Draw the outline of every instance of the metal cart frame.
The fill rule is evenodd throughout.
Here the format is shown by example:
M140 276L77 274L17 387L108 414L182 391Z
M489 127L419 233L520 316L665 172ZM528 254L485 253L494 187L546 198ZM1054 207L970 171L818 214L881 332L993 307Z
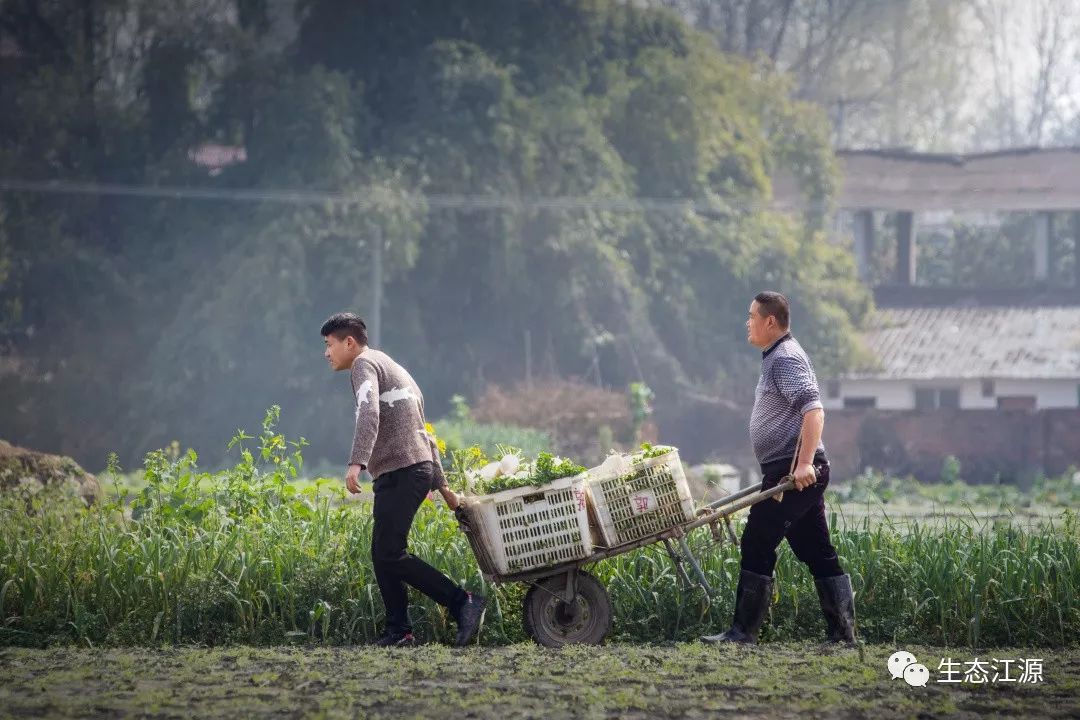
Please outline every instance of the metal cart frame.
M597 550L585 558L518 573L486 575L495 584L519 582L530 586L523 603L523 623L528 634L541 645L557 647L572 643L600 644L610 630L613 611L612 603L606 589L595 577L582 568L587 565L649 545L662 542L680 577L688 585L692 584L683 566L689 564L699 585L710 595L713 591L686 540L691 531L707 525L711 527L714 539L722 542L726 531L728 541L739 545L729 518L732 514L765 500L794 489L794 480L789 474L775 486L765 490L752 486L721 498L700 509L695 519L630 542Z

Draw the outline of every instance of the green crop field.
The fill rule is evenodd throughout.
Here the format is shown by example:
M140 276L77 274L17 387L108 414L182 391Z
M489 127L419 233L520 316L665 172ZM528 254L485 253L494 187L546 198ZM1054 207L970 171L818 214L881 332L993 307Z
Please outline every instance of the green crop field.
M689 539L715 592L683 584L660 546L651 546L588 566L610 592L616 613L607 646L546 651L527 642L521 622L522 584L491 586L482 576L454 517L440 504L424 503L411 536L411 549L466 586L491 594L492 601L475 646L461 652L444 647L454 628L442 608L416 596L411 611L422 648L389 652L363 646L381 630L382 608L369 557L371 518L369 502L343 502L336 483L301 482L301 446L274 433L270 417L263 433L233 467L212 474L198 470L194 453L151 453L134 496L116 495L88 509L57 491L26 485L0 498L0 712L14 716L230 716L240 714L306 716L424 716L457 712L465 716L698 717L726 713L744 716L885 716L1018 714L1045 717L1076 714L1080 628L1080 522L1073 511L1055 500L1073 493L1071 479L1056 479L1045 520L1018 522L999 498L997 519L971 511L971 498L928 498L933 506L952 509L931 520L888 517L897 499L865 479L831 496L833 536L845 569L852 574L862 650L818 647L825 628L811 577L784 545L780 552L775 593L759 648L712 648L695 641L700 634L725 628L731 617L739 549L700 530ZM941 658L1041 658L1046 674L1038 683L911 687L890 677L884 661L897 649L908 649L933 670ZM853 507L877 509L862 516L851 513ZM908 498L928 492L909 485Z
M272 411L259 438L236 438L242 455L236 466L213 474L198 470L195 453L148 455L143 487L133 502L106 501L89 509L44 490L23 489L3 496L0 509L0 644L38 646L59 643L86 647L201 643L270 645L304 639L332 645L366 642L381 630L382 607L370 560L371 512L367 502L342 503L324 484L292 485L302 470L301 442L291 443L275 431ZM1080 639L1080 521L1069 507L1047 522L1033 525L948 515L933 523L876 521L832 513L833 540L855 587L859 633L872 643L1064 646ZM739 564L738 548L718 543L703 529L689 538L715 593L683 585L661 546L653 545L588 567L610 591L616 613L613 639L639 642L688 641L729 621ZM443 505L424 503L411 536L411 549L459 582L493 596L479 642L496 646L526 640L521 625L522 584L489 587L453 517ZM813 639L824 628L811 576L784 545L778 562L771 618L761 633L764 641ZM421 598L412 608L417 631L426 640L448 640L452 626L441 607Z

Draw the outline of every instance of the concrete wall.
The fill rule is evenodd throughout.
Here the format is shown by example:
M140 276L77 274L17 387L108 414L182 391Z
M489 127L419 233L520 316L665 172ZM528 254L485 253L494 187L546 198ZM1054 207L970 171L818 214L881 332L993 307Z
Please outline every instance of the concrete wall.
M939 480L944 459L952 454L960 460L963 477L970 482L990 482L997 474L1003 481L1025 483L1037 473L1059 475L1072 466L1080 467L1080 408L1034 411L972 410L901 411L857 410L827 410L824 440L837 478L851 477L869 466L899 475L911 474L925 481Z
M961 462L961 475L970 482L991 481L997 474L1006 482L1026 483L1038 472L1057 476L1073 465L1080 467L1080 408L1033 411L987 409L979 410L892 411L827 409L824 440L837 479L848 479L869 466L903 476L911 473L923 481L938 481L945 458L954 454ZM684 462L723 461L745 469L756 465L747 430L750 409L701 403L688 403L662 412L659 420L660 440L680 446Z
M915 410L915 388L960 388L960 405L962 409L997 409L998 397L1019 396L1035 396L1037 409L1080 408L1080 380L1040 380L1034 379L994 380L993 395L984 398L982 381L978 379L958 380L939 379L923 381L905 380L860 380L839 380L839 397L828 397L828 383L823 384L823 403L827 409L843 409L845 398L858 397L875 397L877 402L876 408L882 410Z

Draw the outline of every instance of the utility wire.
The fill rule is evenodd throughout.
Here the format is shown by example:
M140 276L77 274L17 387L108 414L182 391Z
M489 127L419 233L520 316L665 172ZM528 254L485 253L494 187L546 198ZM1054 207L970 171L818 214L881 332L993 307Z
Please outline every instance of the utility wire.
M692 211L705 215L725 215L743 212L796 212L805 209L792 202L713 199L703 200L645 197L602 197L475 195L405 193L394 197L394 203L441 209L487 210L590 210L624 212L644 211L680 214ZM231 201L301 205L341 204L363 209L376 208L387 204L382 193L277 189L204 188L189 186L160 186L71 181L36 181L13 178L0 178L0 192L11 192L70 195L92 195L206 201Z

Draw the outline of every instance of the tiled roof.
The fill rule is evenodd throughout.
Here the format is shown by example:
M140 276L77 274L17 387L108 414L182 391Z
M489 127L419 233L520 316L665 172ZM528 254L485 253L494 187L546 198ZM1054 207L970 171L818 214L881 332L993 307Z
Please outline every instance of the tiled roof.
M863 335L864 345L877 359L880 367L846 375L851 378L925 379L940 378L956 379L983 378L1080 379L1080 307L977 307L927 308L880 309Z

